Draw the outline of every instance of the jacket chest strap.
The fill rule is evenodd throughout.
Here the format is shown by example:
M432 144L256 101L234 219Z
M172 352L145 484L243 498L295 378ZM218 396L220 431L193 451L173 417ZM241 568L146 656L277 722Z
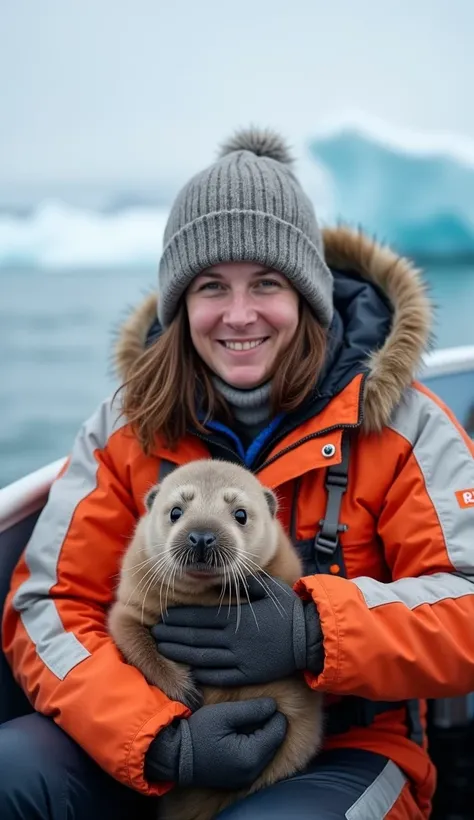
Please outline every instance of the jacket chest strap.
M345 430L342 437L342 458L340 464L330 466L326 471L325 486L327 493L325 514L323 519L319 521L319 530L314 539L312 546L312 554L309 559L314 568L315 574L329 574L347 577L339 534L349 529L347 525L340 522L342 499L348 485L350 446L350 432ZM407 726L409 737L420 746L423 742L423 733L419 711L419 702L415 700L393 702L385 701L372 701L356 696L345 696L341 701L330 706L327 711L326 735L345 733L355 727L369 727L378 715L390 711L405 709ZM295 490L295 501L292 512L291 533L294 539L293 543L298 547L296 537L296 510L298 491L298 485Z
M349 431L343 431L341 446L342 458L340 464L330 466L326 473L325 486L327 493L326 508L324 518L319 521L320 529L314 540L314 559L317 573L325 574L330 573L346 577L346 573L342 549L340 542L340 533L345 532L349 527L345 524L340 522L340 514L343 496L347 489L348 481L350 446Z

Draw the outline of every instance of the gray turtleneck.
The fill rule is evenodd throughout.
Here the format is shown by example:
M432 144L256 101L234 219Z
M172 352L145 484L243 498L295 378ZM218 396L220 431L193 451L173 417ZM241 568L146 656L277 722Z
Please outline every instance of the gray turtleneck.
M267 382L259 387L251 389L241 389L233 387L216 376L213 376L213 383L216 388L226 400L233 417L235 432L247 449L257 436L268 424L270 420L270 400L271 382Z

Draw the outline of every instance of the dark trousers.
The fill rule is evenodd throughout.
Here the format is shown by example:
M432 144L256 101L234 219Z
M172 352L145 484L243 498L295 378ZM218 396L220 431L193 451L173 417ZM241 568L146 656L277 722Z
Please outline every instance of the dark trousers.
M144 797L115 781L102 771L53 721L38 714L30 714L0 725L0 820L103 820L112 816L116 820L142 820L159 817L159 800ZM400 771L381 756L358 750L340 750L321 755L314 766L306 772L258 793L235 804L221 814L222 820L288 820L292 816L301 820L379 820L392 816L416 819L420 816L406 791L404 778Z

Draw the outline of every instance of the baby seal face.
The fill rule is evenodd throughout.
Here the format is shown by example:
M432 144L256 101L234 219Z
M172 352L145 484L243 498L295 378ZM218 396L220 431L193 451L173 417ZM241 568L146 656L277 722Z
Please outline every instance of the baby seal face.
M221 586L223 590L237 588L240 581L267 565L275 554L278 541L278 533L275 520L277 501L272 491L264 487L250 472L235 464L208 459L192 462L177 469L149 491L146 500L146 549L150 558L156 562L156 584L166 583L188 591L193 587Z

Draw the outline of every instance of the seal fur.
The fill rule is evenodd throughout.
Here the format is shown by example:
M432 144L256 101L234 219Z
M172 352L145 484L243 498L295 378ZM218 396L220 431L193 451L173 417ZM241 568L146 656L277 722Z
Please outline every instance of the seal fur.
M229 688L204 687L200 691L192 679L189 668L161 656L148 628L157 623L167 607L197 603L204 606L247 600L239 581L260 569L292 586L302 575L301 562L277 518L277 500L272 491L262 486L250 472L233 463L210 460L194 461L177 469L149 491L145 500L146 512L137 525L134 536L124 555L116 601L109 614L109 631L126 660L142 672L150 684L158 687L170 698L186 704L193 710L201 705L261 697L273 697L289 723L286 738L270 764L247 791L231 791L176 788L160 799L160 817L169 820L209 820L235 800L292 775L306 766L321 747L323 724L321 695L310 689L301 674L263 685ZM197 566L192 563L183 571L188 533L197 530L215 533L221 558L227 565L226 572L222 568L190 574ZM240 525L232 515L238 509L245 509L248 527ZM170 520L170 511L178 506L184 514L173 524ZM239 568L232 572L229 568L232 564Z

